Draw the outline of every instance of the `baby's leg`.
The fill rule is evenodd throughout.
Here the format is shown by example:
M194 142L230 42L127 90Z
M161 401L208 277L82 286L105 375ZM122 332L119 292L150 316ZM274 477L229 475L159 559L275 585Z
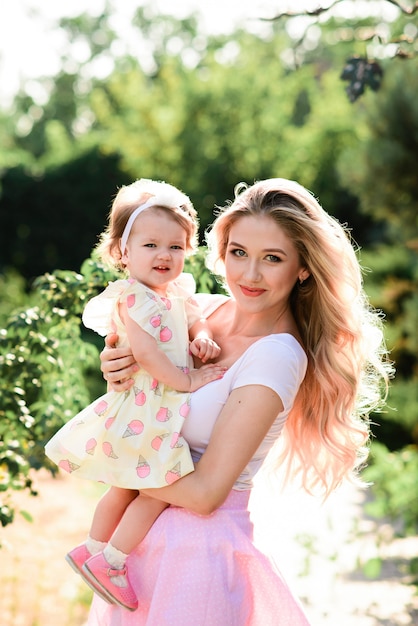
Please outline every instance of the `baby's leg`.
M126 563L129 554L143 539L157 518L168 505L162 502L143 495L139 495L128 505L119 524L102 553L97 554L87 561L85 567L90 577L90 583L95 580L96 590L98 585L105 598L121 606L134 610L138 605L136 594L129 580Z
M100 499L95 511L90 531L90 537L95 540L101 542L108 542L122 518L127 508L138 496L139 491L135 490L124 489L116 487L110 487L108 491Z
M116 530L110 540L112 546L123 553L128 554L142 541L155 521L158 517L168 505L162 501L156 500L147 496L140 494L128 505Z
M77 546L66 555L66 559L72 568L77 572L82 574L82 568L86 561L93 555L97 555L103 551L116 528L129 504L138 496L138 491L118 488L114 487L110 487L110 489L103 495L98 504L95 511L91 528L88 536L83 544Z

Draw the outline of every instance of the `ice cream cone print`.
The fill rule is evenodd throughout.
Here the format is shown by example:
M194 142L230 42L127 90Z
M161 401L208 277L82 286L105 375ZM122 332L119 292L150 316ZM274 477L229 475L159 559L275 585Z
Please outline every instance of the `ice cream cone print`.
M169 420L172 416L172 412L166 407L161 407L158 411L156 415L156 420L160 422L165 422Z
M135 403L138 406L142 406L145 404L146 400L146 395L143 390L138 388L139 387L134 387Z
M124 438L141 434L144 428L144 425L142 421L138 420L132 420L128 425L122 436Z
M184 446L180 443L179 442L180 435L178 432L174 432L171 439L170 446L172 449L177 448L183 447Z
M163 342L169 342L172 337L172 331L166 326L162 326L160 332L160 341Z
M148 463L144 457L143 456L139 456L136 471L139 478L146 478L150 473L150 467Z
M62 459L58 464L59 467L69 473L71 473L79 468L81 466L72 462L67 459Z
M157 435L156 438L155 436L151 442L151 446L154 450L158 451L159 450L164 439L169 436L169 433L165 433L161 435Z
M156 301L157 301L157 299L155 295L151 292L146 292L146 294L151 300Z
M127 305L128 308L132 308L135 304L136 298L135 294L129 294L127 297L126 301Z
M162 317L160 314L150 318L150 324L155 328L156 328L161 325L161 321Z
M179 461L172 469L166 472L165 479L168 485L173 483L181 477L180 465Z
M154 395L159 396L161 396L161 390L159 385L159 381L155 378L154 378L151 383L150 388L152 392L153 390Z
M86 444L85 450L87 454L92 455L94 454L97 444L97 440L93 438L92 438L88 440Z
M102 416L106 411L108 407L108 403L104 400L99 401L94 407L94 411L97 415Z
M106 419L105 424L105 429L108 430L110 429L112 425L116 418L114 417L110 417Z
M180 407L179 412L182 417L185 418L188 416L190 409L190 401L188 398L187 402L183 403Z
M107 457L115 459L120 458L114 453L112 445L108 442L103 442L102 447L102 449L104 453Z
M170 310L172 306L172 305L171 301L167 298L163 297L161 297L162 302L165 304L167 310Z

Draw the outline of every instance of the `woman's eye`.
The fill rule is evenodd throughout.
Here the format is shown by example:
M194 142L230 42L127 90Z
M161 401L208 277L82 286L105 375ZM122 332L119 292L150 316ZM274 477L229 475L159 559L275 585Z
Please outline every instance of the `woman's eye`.
M245 251L241 249L232 249L231 252L234 256L241 257L245 256Z
M279 257L275 255L267 255L266 259L270 262L277 263L281 261L280 257Z

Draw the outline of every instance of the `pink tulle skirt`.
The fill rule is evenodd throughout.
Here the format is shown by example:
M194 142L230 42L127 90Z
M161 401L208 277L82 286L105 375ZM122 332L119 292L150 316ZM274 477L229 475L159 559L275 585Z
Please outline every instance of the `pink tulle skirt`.
M274 569L268 558L256 549L252 541L252 526L247 508L250 491L232 491L225 503L210 516L200 516L178 507L170 507L161 514L144 540L128 560L129 578L137 593L140 607L134 612L109 605L95 595L87 626L310 626L303 610L278 571Z

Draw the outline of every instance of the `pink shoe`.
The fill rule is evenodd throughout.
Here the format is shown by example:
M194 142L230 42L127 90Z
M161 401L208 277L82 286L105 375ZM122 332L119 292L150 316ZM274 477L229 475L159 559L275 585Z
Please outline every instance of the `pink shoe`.
M92 556L88 550L85 544L81 544L73 549L67 554L65 558L68 563L76 573L80 574L83 566L86 561Z
M103 553L98 553L87 560L82 568L82 574L84 579L93 589L99 595L107 601L127 609L134 612L138 607L138 601L134 591L128 579L126 566L120 570L112 568L106 560ZM127 587L118 587L112 581L112 577L125 576Z
M84 581L88 584L90 588L106 601L111 604L113 603L112 598L108 597L101 589L96 587L93 581L87 579L86 574L83 570L83 566L86 561L93 556L86 547L85 544L81 544L72 550L67 554L65 558L74 571L82 577Z

